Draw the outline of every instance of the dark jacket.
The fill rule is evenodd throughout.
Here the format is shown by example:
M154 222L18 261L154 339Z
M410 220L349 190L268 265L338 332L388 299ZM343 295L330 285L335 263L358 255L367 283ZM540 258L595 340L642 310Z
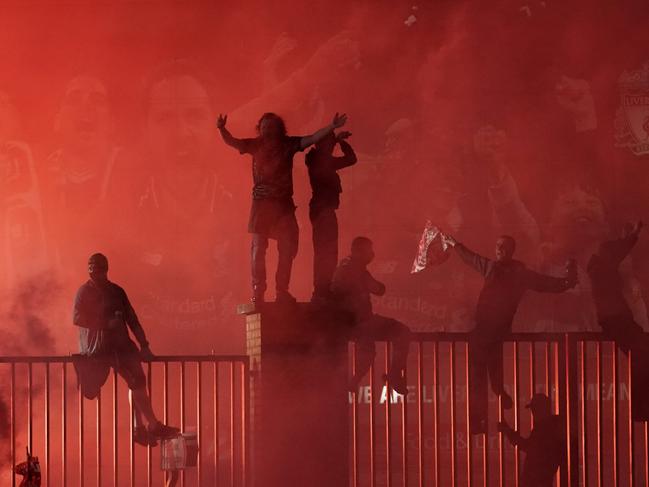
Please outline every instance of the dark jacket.
M563 432L564 424L559 416L553 415L539 420L535 420L533 430L528 438L523 438L517 431L511 431L506 434L512 444L519 447L525 454L520 483L520 487L551 487L558 467L565 461L565 436Z
M339 300L342 309L352 314L356 323L363 322L373 316L371 298L372 294L380 296L385 294L385 285L375 279L369 272L365 266L360 264L350 257L343 259L334 274L331 287L332 292Z
M337 157L330 154L324 153L316 148L311 149L306 155L305 160L308 170L312 191L312 197L310 203L310 207L312 211L316 211L327 208L337 209L339 206L342 189L340 178L337 171L350 166L357 162L357 158L355 153L349 143L340 140L339 144L343 153L343 157Z
M130 339L128 330L129 328L142 348L148 345L144 331L131 304L124 290L119 286L109 281L104 284L98 284L90 279L79 288L75 297L73 313L73 324L80 327L80 353L87 355L98 355L107 353L118 352L126 353L133 352L137 353L138 349ZM110 327L111 319L114 326Z
M563 292L572 287L566 278L560 278L544 275L528 269L522 262L512 259L504 261L497 261L486 258L470 250L463 245L458 243L455 248L462 260L481 274L485 280L484 285L480 293L476 310L476 328L486 327L491 331L510 332L514 316L525 291L529 290L558 293Z

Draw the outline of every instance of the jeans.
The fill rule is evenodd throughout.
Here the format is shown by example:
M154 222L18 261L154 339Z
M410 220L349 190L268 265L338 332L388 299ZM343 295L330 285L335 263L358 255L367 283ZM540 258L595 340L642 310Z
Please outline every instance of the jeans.
M310 211L310 218L312 225L312 235L314 254L313 268L314 290L314 296L328 297L331 281L338 262L338 223L335 209L331 208Z

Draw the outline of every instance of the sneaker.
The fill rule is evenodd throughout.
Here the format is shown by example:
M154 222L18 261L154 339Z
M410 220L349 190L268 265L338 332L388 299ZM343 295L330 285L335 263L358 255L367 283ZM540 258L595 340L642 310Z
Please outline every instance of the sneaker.
M133 431L133 441L138 444L144 446L153 446L151 447L157 446L157 441L154 437L150 436L146 427L142 426L136 426Z
M294 304L298 301L287 291L277 291L276 299L275 301L276 303L285 304Z
M177 436L180 432L179 428L171 427L164 424L158 421L154 426L149 425L148 430L148 435L153 438L164 439L171 438Z
M390 387L400 395L407 396L408 392L407 385L407 379L405 375L402 371L390 371L389 373L384 375L383 377Z

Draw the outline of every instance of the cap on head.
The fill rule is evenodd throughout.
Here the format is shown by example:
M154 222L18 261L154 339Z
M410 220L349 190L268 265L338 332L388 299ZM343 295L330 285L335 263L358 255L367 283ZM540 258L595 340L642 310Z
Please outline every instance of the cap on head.
M88 271L90 275L96 272L104 273L108 271L108 260L105 255L100 253L92 254L88 260Z
M529 409L534 413L542 413L551 414L552 406L550 398L546 395L542 393L537 393L532 396L530 402L525 407Z

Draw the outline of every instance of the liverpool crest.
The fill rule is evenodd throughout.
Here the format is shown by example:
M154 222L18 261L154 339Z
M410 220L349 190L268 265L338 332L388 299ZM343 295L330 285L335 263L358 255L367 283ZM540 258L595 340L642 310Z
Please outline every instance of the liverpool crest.
M627 147L634 155L644 155L649 154L649 61L638 70L632 71L624 71L618 79L618 88L620 95L620 105L617 110L615 122L615 138L617 147Z

